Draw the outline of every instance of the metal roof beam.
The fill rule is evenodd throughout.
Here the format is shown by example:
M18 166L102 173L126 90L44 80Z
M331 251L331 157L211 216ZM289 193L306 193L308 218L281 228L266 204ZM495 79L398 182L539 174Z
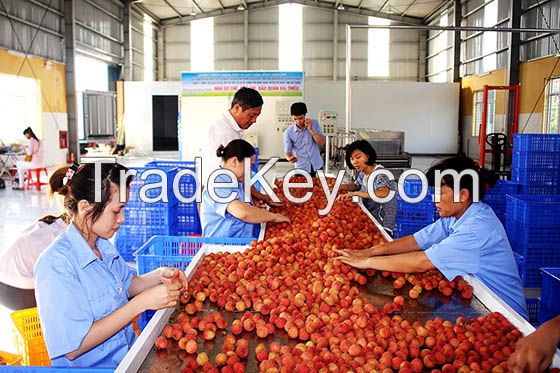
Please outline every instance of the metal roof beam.
M361 15L389 19L398 22L414 25L422 25L423 21L420 17L402 16L393 14L389 14L373 10L344 5L345 9L339 11L344 13ZM323 0L269 0L265 1L253 2L247 5L246 9L248 10L272 7L287 3L295 3L311 7L333 10L333 3ZM203 14L199 14L192 16L183 16L182 19L175 17L161 20L163 27L180 24L185 24L195 19L218 16L238 12L237 6L233 6L206 12Z
M405 9L406 10L402 11L401 16L405 16L407 11L417 2L417 0L413 0Z

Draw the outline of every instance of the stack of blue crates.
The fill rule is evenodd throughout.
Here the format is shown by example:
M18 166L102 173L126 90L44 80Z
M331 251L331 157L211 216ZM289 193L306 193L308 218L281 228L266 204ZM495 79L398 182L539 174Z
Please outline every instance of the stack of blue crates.
M518 194L518 184L510 181L504 180L498 180L494 187L490 188L486 190L485 195L483 202L489 205L494 211L496 215L505 226L506 206L506 195L511 194Z
M136 175L133 179L130 185L130 194L129 199L124 209L125 221L121 225L115 236L115 246L123 258L128 261L134 260L133 253L153 236L160 235L174 235L177 229L176 216L176 207L177 201L173 198L172 181L177 172L177 168L171 168L163 170L168 180L166 188L168 198L168 202L160 201L151 203L140 198L140 188L146 184L158 183L162 181L159 175L151 174L143 181L140 176L150 168L130 168L137 171ZM161 187L146 190L145 196L149 198L154 198L159 196L162 192Z
M190 202L183 202L178 200L176 196L173 194L169 197L174 199L175 216L177 225L176 230L172 235L184 236L201 233L201 226L196 201ZM186 161L178 161L158 160L146 164L147 168L168 169L177 168L178 173L182 170L190 170L196 173L196 167L194 162ZM195 194L196 190L196 179L190 175L186 174L181 176L178 185L180 194L185 198L189 198Z
M519 184L519 194L560 194L560 135L524 134L515 134L514 139L512 161L512 182Z
M439 217L433 201L433 188L429 187L427 196L422 201L415 203L410 203L405 201L399 196L397 196L397 209L395 230L393 234L395 238L403 237L414 233L437 220ZM408 179L404 181L404 192L410 197L416 197L420 195L422 188L421 180L417 179Z
M541 277L540 268L547 266L560 266L560 195L542 195L520 194L506 196L507 200L506 217L506 231L512 247L514 251L523 256L521 278L525 287L539 287L541 283Z

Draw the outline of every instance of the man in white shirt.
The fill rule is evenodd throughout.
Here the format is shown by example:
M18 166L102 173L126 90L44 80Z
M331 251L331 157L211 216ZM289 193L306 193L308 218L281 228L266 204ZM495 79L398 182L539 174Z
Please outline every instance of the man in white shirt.
M256 121L261 112L263 104L263 99L259 92L251 88L243 87L235 93L231 103L231 107L223 113L220 116L208 129L208 133L201 151L202 157L202 185L206 186L210 174L220 167L221 159L217 156L216 151L220 145L226 146L231 141L237 139L243 139L245 131L251 127ZM254 199L262 201L272 205L270 198L252 188L252 195Z

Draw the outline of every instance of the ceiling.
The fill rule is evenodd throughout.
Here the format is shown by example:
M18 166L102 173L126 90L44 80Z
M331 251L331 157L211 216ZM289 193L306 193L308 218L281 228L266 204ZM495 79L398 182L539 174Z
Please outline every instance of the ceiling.
M143 10L164 23L180 20L184 21L190 19L229 13L246 9L260 8L268 6L273 6L290 2L323 8L337 9L354 13L361 13L365 15L379 16L411 23L421 23L421 20L430 15L437 9L449 1L446 0L161 0L160 0L134 0L133 2Z

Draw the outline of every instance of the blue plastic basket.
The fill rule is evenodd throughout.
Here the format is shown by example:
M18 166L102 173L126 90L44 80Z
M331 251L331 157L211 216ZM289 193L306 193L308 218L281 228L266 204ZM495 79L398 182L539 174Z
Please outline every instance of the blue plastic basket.
M540 322L544 322L556 316L560 315L560 268L542 268L542 280L541 301Z
M162 180L163 176L157 174L153 174L154 168L138 167L130 168L137 171L136 175L130 184L130 191L129 202L136 203L145 203L141 199L139 194L141 187L147 184L151 184L160 183L166 180ZM168 195L169 200L172 201L173 192L172 188L173 184L173 180L178 170L177 168L163 168L159 169L164 173L167 180L166 185L164 185ZM161 187L154 187L146 191L146 197L153 198L160 196L163 192ZM143 174L147 178L143 181L142 179Z
M512 168L532 168L541 169L556 168L560 167L560 152L539 152L529 151L531 152L514 151L512 158Z
M125 225L145 225L149 226L162 225L172 225L176 220L176 209L170 206L160 205L147 205L144 207L136 207L127 205L124 209L125 221Z
M540 268L544 266L542 264L530 266L523 263L520 276L522 281L523 286L529 288L536 288L541 287L542 280L542 276Z
M528 185L546 186L556 188L560 186L560 168L512 168L511 173L511 180L519 184Z
M413 234L422 229L432 223L423 222L419 222L397 221L396 224L394 232L393 230L393 235L395 238L399 238L407 236Z
M519 187L519 192L517 193L524 194L560 194L560 185L556 186L537 185L529 184L520 184Z
M531 152L560 152L560 135L536 134L513 134L513 147L514 151Z
M198 214L193 215L178 215L176 219L177 219L176 235L181 236L185 236L195 234L201 234L201 225L199 219Z
M436 220L439 216L435 207L435 204L432 202L431 197L416 203L410 203L406 202L399 197L397 197L397 210L396 215L397 221L422 222L430 223Z
M134 252L144 245L148 240L154 236L163 235L175 235L177 231L177 224L167 225L162 224L153 226L131 225L127 225L125 224L120 227L115 236L115 247L124 260L129 261L134 260Z
M544 248L560 248L560 225L538 226L530 225L526 225L514 220L506 219L506 231L511 244L517 247Z
M406 179L404 182L403 188L406 195L412 198L417 197L421 192L422 188L422 184L420 179ZM432 198L432 197L434 193L434 188L432 187L428 187L428 189L426 199L430 199L431 202Z
M506 216L508 220L518 222L523 225L550 226L556 226L560 227L560 195L522 195L506 195L507 207Z

